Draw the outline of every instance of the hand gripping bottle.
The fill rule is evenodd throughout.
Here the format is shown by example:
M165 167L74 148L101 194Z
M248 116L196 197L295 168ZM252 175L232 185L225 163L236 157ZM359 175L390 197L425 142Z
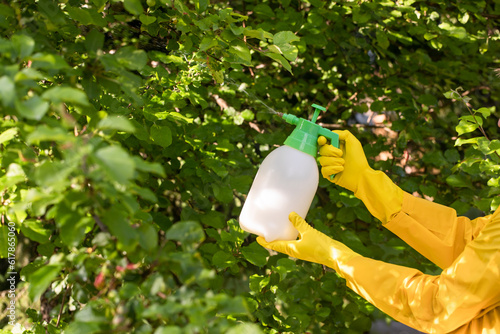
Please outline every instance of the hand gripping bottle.
M288 219L289 213L293 211L305 218L317 190L319 179L318 165L316 161L317 147L317 140L320 135L330 139L332 145L338 148L339 142L338 135L326 129L315 123L320 111L326 108L313 104L315 111L311 121L288 114L283 114L283 119L296 127L281 147L274 150L263 161L254 180L239 217L239 222L242 229L248 232L264 237L267 242L278 240L293 240L297 238L298 232Z

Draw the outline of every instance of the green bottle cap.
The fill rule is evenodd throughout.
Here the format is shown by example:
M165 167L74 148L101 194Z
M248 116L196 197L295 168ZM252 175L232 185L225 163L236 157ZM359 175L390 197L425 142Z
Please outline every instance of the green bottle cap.
M319 115L320 111L326 111L326 108L313 104L312 106L315 110L311 121L288 114L283 114L283 119L287 122L297 126L285 141L284 144L293 148L297 149L314 157L316 157L318 148L317 147L317 140L319 136L324 136L330 140L332 145L339 148L339 143L338 134L326 129L315 123Z

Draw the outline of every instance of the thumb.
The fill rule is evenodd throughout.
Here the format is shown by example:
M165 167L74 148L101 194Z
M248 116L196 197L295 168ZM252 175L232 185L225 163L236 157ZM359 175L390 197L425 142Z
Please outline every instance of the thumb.
M289 219L290 221L293 225L299 232L299 234L301 234L305 232L309 229L310 229L310 225L299 215L295 212L291 212L289 215Z
M264 237L258 236L256 239L257 243L266 248L272 248L269 245L271 244L267 242Z

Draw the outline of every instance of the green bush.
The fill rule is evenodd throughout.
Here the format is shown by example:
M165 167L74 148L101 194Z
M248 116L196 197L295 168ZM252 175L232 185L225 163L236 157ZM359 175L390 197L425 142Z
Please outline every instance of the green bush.
M349 129L362 141L372 167L387 172L404 190L456 208L458 214L487 213L499 206L499 168L496 109L499 102L499 81L493 69L498 66L500 4L483 1L320 1L265 1L245 0L226 2L211 1L116 0L16 0L0 2L0 181L1 197L0 256L5 258L4 280L8 278L9 221L16 226L17 293L26 291L31 305L27 310L18 299L17 320L31 333L176 333L358 333L368 331L375 315L373 307L346 288L344 282L328 268L267 252L238 227L237 218L259 164L276 145L281 145L291 129L274 112L285 112L308 118L313 102L329 108L318 121L330 129ZM435 267L379 225L358 199L323 179L307 218L315 227L340 240L363 255L431 272L438 272ZM388 115L383 125L356 124L356 116L369 112ZM4 329L12 328L2 308Z

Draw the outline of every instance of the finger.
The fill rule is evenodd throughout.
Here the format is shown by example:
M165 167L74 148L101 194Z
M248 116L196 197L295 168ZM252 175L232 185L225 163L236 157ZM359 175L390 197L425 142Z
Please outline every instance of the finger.
M342 150L331 145L325 145L320 148L319 152L321 156L340 157L344 156L343 155L343 151Z
M345 163L345 159L336 157L320 157L319 160L320 165L324 167L329 166L343 166Z
M338 174L344 171L344 166L326 166L328 167L323 167L321 170L323 177L332 182L336 182L336 179L338 179ZM332 181L331 176L334 175L335 175L335 177Z
M325 145L327 143L327 139L323 136L319 136L317 142L319 146L321 146Z
M334 130L333 132L339 135L339 140L345 140L350 136L352 135L350 131L346 130Z
M267 242L264 237L259 236L256 240L260 245L266 248L273 250L277 252L289 254L286 252L287 248L287 244L291 241L277 241Z

